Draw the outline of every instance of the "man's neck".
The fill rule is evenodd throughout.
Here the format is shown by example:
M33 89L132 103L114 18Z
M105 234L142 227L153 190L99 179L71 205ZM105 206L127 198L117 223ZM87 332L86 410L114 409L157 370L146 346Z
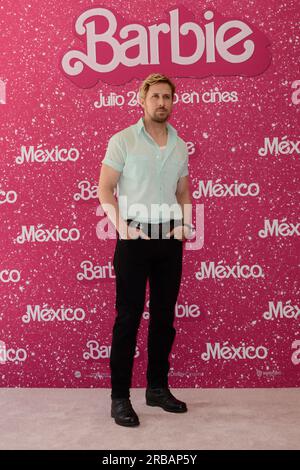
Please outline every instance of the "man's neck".
M146 131L151 135L156 137L159 138L166 136L168 133L167 123L166 122L162 123L156 123L152 121L147 121L143 116L143 120Z

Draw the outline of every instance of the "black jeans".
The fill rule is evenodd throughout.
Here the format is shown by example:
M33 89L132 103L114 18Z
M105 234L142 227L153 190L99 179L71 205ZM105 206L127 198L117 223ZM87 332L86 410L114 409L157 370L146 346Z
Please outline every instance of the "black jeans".
M144 308L147 281L149 277L150 299L149 306L148 351L147 383L148 387L161 387L168 386L169 357L175 337L176 331L173 325L175 313L175 307L180 287L182 268L183 241L173 237L169 239L163 238L163 230L160 231L161 238L156 238L145 240L141 238L128 240L117 239L113 261L116 278L116 307L117 313L114 324L110 358L111 380L111 398L129 398L137 335ZM150 234L148 229L142 228L145 233ZM175 221L175 225L181 225L180 221ZM170 230L174 225L174 221L171 221Z

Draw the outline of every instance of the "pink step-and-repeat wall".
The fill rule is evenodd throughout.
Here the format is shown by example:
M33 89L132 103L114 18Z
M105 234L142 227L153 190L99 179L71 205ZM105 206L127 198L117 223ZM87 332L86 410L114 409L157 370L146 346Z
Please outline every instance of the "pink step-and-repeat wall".
M298 222L300 73L299 66L299 4L296 0L244 1L131 1L2 0L0 10L1 37L0 44L1 174L0 189L1 233L0 283L1 295L0 324L0 387L110 387L109 361L112 329L115 316L115 279L112 261L117 235L100 205L97 192L101 164L111 135L137 122L143 113L138 97L138 88L149 73L164 73L174 81L177 88L170 122L188 145L191 192L196 238L184 244L184 263L181 287L176 307L176 338L171 356L170 385L176 387L298 387L300 382L299 286L298 282L299 226ZM149 284L138 338L132 385L137 388L146 386L147 342Z

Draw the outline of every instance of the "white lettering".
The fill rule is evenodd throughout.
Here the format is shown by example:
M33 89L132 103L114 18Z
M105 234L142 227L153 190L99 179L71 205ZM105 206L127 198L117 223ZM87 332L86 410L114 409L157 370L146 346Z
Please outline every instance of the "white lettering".
M268 219L264 219L264 228L258 231L258 236L265 239L268 235L273 236L273 235L277 237L280 236L284 237L289 236L297 235L298 237L300 234L299 229L300 223L295 224L291 223L284 223L285 219L280 223L279 223L278 219L274 219L272 222Z
M217 278L222 279L231 277L236 278L243 278L247 279L251 277L255 278L264 277L263 269L257 264L252 266L246 265L242 265L238 262L235 266L221 265L222 261L219 261L216 267L215 262L211 262L207 263L202 260L200 271L196 272L195 277L199 280L206 278Z
M84 309L80 308L66 308L62 305L60 308L56 309L51 308L47 308L47 305L44 305L42 309L40 305L31 306L33 305L27 305L27 309L26 313L22 316L22 320L24 323L28 323L31 321L45 322L57 320L60 321L83 321L86 315Z
M75 148L65 149L67 148L58 149L58 146L50 150L44 149L40 149L43 144L39 144L36 151L34 146L30 146L27 150L26 146L21 146L21 155L17 156L15 160L17 164L30 163L28 162L44 163L49 161L52 162L62 162L71 161L75 162L79 157L79 151ZM65 154L65 157L62 155Z
M255 44L251 39L246 40L254 31L243 22L238 20L226 21L216 29L214 22L207 24L204 28L194 22L188 22L180 24L179 12L178 8L169 11L170 24L165 23L155 24L147 28L138 23L126 25L120 29L120 39L127 39L130 32L136 32L134 38L120 43L115 36L118 26L116 17L111 11L105 8L92 8L81 14L76 20L75 27L77 35L81 36L86 35L86 45L87 53L76 50L70 50L64 56L61 63L64 71L71 76L78 76L83 70L85 64L92 70L102 73L108 73L114 70L121 64L130 67L136 67L140 65L158 65L160 60L159 35L168 35L172 62L179 65L191 65L199 62L205 52L207 63L216 63L216 51L222 60L234 64L243 63L251 58L255 49ZM111 48L111 61L104 64L98 62L99 54L97 55L97 44L102 42ZM182 56L179 48L183 46L181 37L189 35L189 41L191 32L194 38L194 50L190 56ZM103 17L106 21L107 29L101 33L96 33L96 21L101 22ZM127 50L138 45L138 52L136 56L129 58L126 54ZM234 54L228 50L239 43L243 46L243 52ZM214 13L208 10L204 15L205 19L213 19ZM231 29L239 30L235 34L231 34L229 38L225 39Z
M221 346L219 342L214 344L210 343L206 343L206 352L201 353L201 359L205 361L212 359L222 359L226 360L239 359L245 360L246 359L250 359L252 360L256 358L261 359L265 359L268 354L268 349L263 346L259 346L255 348L254 346L245 346L245 343L242 343L242 346L236 348L235 346L225 346L228 344L228 340Z
M275 137L271 140L268 136L264 140L264 146L260 148L258 152L260 156L266 156L269 152L272 156L275 151L275 156L278 156L280 154L289 155L295 152L298 154L300 153L300 141L292 142L294 141L286 140L288 136L284 136L281 140L281 142L278 141L279 137Z
M193 196L196 200L203 196L206 197L215 197L238 196L251 196L253 197L258 195L260 190L258 183L251 183L248 185L245 183L240 183L236 180L230 185L222 183L218 183L222 180L218 179L213 185L213 180L209 180L206 184L202 180L198 182L198 190L193 192Z
M58 228L51 230L37 228L32 225L28 229L26 226L22 226L22 233L16 237L16 242L22 244L26 241L29 242L35 242L62 241L66 242L70 240L71 241L77 241L80 237L80 232L78 229L74 228L69 229L65 228L60 229Z

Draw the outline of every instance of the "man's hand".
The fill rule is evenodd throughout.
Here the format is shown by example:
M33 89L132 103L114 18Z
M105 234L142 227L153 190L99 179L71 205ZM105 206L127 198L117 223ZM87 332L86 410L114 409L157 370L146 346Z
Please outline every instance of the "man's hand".
M120 238L123 240L134 240L138 238L142 238L146 240L150 240L150 237L149 237L140 229L133 227L129 225L127 228L125 235L124 232L122 235L120 232Z
M165 237L170 238L173 234L174 236L174 238L184 241L189 239L192 238L190 228L185 225L179 225L181 226L174 227L172 231L167 233Z

